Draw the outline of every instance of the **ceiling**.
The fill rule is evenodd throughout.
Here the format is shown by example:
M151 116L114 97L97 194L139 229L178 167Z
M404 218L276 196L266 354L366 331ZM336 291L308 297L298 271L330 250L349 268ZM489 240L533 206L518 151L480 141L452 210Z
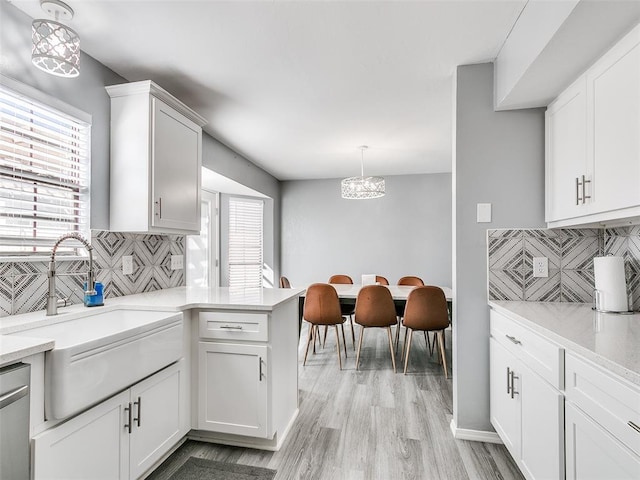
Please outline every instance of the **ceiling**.
M457 65L492 61L498 54L526 4L526 0L492 1L478 0L394 2L346 1L327 2L287 1L139 0L66 0L76 13L69 25L80 34L82 50L130 81L152 79L207 119L206 132L281 180L343 177L360 174L360 145L369 145L365 155L365 173L380 175L450 172L452 152L452 80ZM33 17L46 17L37 0L14 0L10 2Z

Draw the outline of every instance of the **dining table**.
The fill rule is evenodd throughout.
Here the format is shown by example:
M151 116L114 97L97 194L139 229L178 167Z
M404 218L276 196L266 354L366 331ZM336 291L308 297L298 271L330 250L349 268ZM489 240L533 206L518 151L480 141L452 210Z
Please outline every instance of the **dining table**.
M361 284L331 284L335 289L338 295L341 305L355 305L358 294L363 285ZM416 286L396 285L385 285L389 290L393 299L395 304L404 307L409 294ZM450 287L437 286L443 290L448 306L450 322L452 320L452 308L453 292ZM299 328L300 330L303 318L304 304L306 289L301 294L299 301Z

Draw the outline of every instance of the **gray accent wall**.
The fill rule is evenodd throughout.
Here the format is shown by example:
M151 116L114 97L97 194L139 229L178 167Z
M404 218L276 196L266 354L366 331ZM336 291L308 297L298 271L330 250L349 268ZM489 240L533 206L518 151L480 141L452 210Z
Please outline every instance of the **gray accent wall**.
M31 64L31 18L4 0L0 0L0 73L45 93L89 114L92 118L91 143L91 229L109 229L109 168L110 146L110 99L104 86L122 83L126 80L95 60L84 52L81 53L80 75L74 79L60 78L43 72Z
M341 198L340 179L289 181L282 182L282 274L288 277L294 287L316 282L326 282L332 274L348 274L358 284L362 274L378 274L384 276L393 284L403 275L418 275L427 283L447 286L451 286L451 174L392 176L386 177L386 196L378 199L362 200L346 200Z
M544 109L532 109L498 112L493 111L493 64L477 64L457 67L455 95L455 128L453 177L454 185L454 261L453 284L454 288L453 353L454 423L457 428L479 431L492 431L489 418L489 315L487 292L487 229L508 228L536 228L544 226ZM476 223L476 203L492 203L492 223Z

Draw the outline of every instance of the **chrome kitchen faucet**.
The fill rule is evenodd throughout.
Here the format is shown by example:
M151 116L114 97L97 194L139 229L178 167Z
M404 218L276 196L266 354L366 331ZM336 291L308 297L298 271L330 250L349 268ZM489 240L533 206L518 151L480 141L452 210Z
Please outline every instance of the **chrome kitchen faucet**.
M93 263L92 252L93 248L87 240L78 233L72 232L60 237L53 246L50 259L48 273L48 291L46 313L47 316L57 315L58 302L66 304L66 300L58 299L56 295L56 285L55 256L59 244L68 239L75 239L82 243L88 252L89 256L89 269L87 273L87 279L85 287L85 295L95 295L95 277L93 267Z

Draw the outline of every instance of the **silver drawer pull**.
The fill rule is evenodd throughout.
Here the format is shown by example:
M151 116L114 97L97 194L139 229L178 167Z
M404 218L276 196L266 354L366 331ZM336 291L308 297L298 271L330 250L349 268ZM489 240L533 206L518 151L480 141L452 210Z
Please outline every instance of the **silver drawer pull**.
M632 421L630 421L628 422L628 426L629 426L637 432L640 433L640 426L639 426Z
M507 335L505 335L509 340L515 344L520 345L523 343L517 339L513 336Z
M23 385L1 396L0 397L0 409L1 409L15 402L21 398L25 397L29 392L29 385Z
M243 327L239 325L238 326L228 325L224 325L220 326L220 329L226 329L239 330L243 330Z

